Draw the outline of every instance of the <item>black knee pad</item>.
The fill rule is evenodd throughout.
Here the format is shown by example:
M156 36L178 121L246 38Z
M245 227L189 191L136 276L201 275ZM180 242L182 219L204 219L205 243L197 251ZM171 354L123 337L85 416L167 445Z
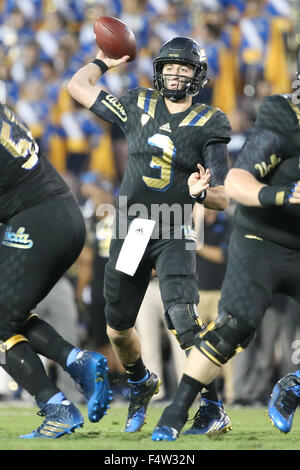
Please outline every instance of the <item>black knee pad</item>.
M174 334L180 345L181 349L186 349L194 346L195 334L205 328L198 314L196 305L192 304L178 304L169 308L165 315L165 319L168 329Z
M204 331L197 334L195 340L195 346L208 358L217 365L221 366L237 353L246 348L255 334L255 329L251 327L242 321L232 316L226 312L221 312L215 322L212 322Z

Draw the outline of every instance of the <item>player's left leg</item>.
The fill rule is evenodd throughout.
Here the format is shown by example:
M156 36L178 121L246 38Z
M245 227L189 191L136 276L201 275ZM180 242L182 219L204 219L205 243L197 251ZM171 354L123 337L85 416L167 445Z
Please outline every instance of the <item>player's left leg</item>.
M264 244L257 247L257 255L262 254L263 258L253 256L253 252L243 251L243 235L237 234L232 242L233 246L231 249L219 307L219 317L203 331L197 334L195 338L195 345L188 359L184 374L173 402L164 412L155 429L152 436L153 440L174 440L186 422L189 408L198 393L214 380L219 371L219 367L226 363L240 348L245 348L251 339L271 299L270 287L278 278L280 271L279 266L268 264L268 249L270 253L270 261L275 259L274 246L269 247ZM223 421L225 431L229 428L230 422ZM215 424L211 432L219 426ZM194 422L192 428L199 424ZM200 426L200 433L204 429ZM264 261L262 266L260 259Z
M184 373L173 401L164 411L152 435L152 439L156 441L165 440L174 440L178 437L179 433L188 419L188 411L194 400L199 392L215 379L219 372L219 367L227 362L230 358L234 356L240 347L246 347L254 333L252 328L240 321L230 315L226 315L223 317L218 317L214 328L208 328L196 336L195 341L195 345L190 353ZM230 422L225 425L230 429ZM217 424L214 428L219 431ZM210 433L215 433L213 428Z
M190 249L186 250L186 243L192 243L185 240L173 240L165 243L165 247L157 259L157 270L160 281L160 287L163 301L166 309L165 318L167 326L177 339L180 346L188 356L191 349L194 343L195 334L201 331L205 327L197 312L198 294L198 287L197 276L195 270L195 251ZM213 430L221 430L229 428L230 422L221 402L218 398L215 382L213 381L207 385L203 392L197 417L197 430L193 429L193 433L209 433Z

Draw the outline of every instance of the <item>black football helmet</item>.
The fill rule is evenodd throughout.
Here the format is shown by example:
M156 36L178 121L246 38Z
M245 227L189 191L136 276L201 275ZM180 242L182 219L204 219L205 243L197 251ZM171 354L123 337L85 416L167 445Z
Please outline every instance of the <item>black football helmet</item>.
M161 48L157 56L153 62L153 83L155 88L165 97L175 102L185 98L188 95L196 96L208 81L206 73L207 73L207 61L205 51L193 39L186 37L177 37L164 43ZM168 63L173 63L186 64L194 68L194 75L185 85L182 89L173 90L166 88L162 73L163 66Z

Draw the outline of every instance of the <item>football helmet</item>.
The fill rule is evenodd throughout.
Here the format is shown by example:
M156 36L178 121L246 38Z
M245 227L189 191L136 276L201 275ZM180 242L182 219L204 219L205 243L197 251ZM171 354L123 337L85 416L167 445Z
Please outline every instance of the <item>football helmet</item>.
M205 51L193 39L186 37L177 37L164 43L161 48L157 56L153 62L153 83L155 88L165 97L175 102L185 98L188 95L196 96L208 81L207 76L207 61ZM165 84L163 74L162 75L163 66L168 63L172 63L185 64L193 67L194 71L193 77L187 81L181 89L177 86L177 89L173 90L167 88ZM186 76L182 78L186 80Z

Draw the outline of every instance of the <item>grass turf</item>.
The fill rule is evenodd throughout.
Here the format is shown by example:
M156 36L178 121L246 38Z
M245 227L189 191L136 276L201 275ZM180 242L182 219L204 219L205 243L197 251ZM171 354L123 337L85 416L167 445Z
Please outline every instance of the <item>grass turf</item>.
M0 450L94 450L102 451L103 457L112 455L114 451L122 451L120 455L130 455L130 451L157 451L166 450L176 452L194 450L203 450L207 451L218 450L300 450L300 411L296 412L292 431L288 434L282 434L271 424L265 408L228 408L227 411L231 419L233 428L231 432L225 434L210 437L181 435L175 442L155 442L151 440L151 434L164 408L154 405L149 408L147 422L140 432L132 434L123 432L128 406L120 407L114 404L108 413L99 423L93 424L88 421L85 407L80 407L85 419L84 427L79 429L73 434L57 439L20 439L19 435L30 432L41 424L43 418L36 415L37 408L7 406L1 405L0 410ZM192 409L189 417L192 417L196 409Z

